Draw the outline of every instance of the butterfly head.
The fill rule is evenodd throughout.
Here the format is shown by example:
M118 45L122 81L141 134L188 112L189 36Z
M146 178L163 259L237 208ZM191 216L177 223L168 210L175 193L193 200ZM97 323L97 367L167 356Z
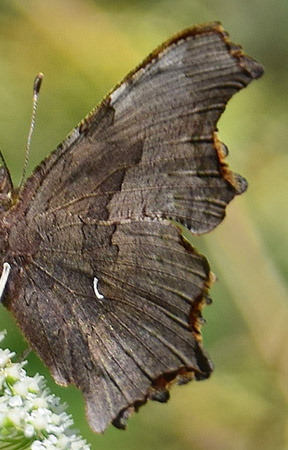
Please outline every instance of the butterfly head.
M0 169L0 214L3 213L8 210L11 206L13 202L13 197L14 197L13 193L13 189L10 175L7 169L3 166L1 166Z

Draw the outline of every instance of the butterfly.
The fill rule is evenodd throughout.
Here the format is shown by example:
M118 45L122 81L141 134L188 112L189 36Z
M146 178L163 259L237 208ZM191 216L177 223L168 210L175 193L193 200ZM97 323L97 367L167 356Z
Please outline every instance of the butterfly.
M207 259L198 253L181 231L181 224L197 235L211 231L223 220L226 206L235 196L245 191L247 184L242 177L230 171L225 161L227 150L218 138L216 124L230 97L262 74L262 67L230 41L220 23L210 23L182 31L155 50L110 93L33 172L19 191L14 187L7 167L3 164L0 170L0 263L12 267L3 292L3 303L14 315L26 339L48 367L57 383L63 385L74 384L83 392L89 423L94 431L103 432L110 423L124 429L128 416L149 399L167 402L170 384L206 379L214 366L202 347L200 330L202 321L201 311L204 304L209 302L209 288L213 280Z

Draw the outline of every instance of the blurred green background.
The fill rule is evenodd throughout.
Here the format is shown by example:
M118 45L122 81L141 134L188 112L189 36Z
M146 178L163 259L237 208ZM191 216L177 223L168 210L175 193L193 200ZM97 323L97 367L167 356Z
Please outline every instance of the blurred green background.
M228 208L226 221L209 235L194 239L194 243L207 257L218 279L211 292L215 303L203 312L208 323L203 327L204 344L216 366L215 372L210 380L172 389L171 399L166 406L151 402L131 418L126 433L110 427L102 436L93 435L86 422L81 395L74 389L59 388L49 377L52 390L69 403L76 425L94 449L135 450L277 450L288 449L288 377L287 224L288 186L287 116L288 94L288 4L287 0L123 0L0 0L0 144L16 184L20 179L31 112L31 95L34 76L41 70L45 74L29 165L29 173L102 98L106 93L153 49L164 40L183 28L211 20L220 20L229 32L233 41L242 44L246 52L263 64L266 75L233 98L219 123L220 137L231 149L228 161L231 167L249 180L249 191L244 195L235 199ZM25 344L10 315L0 307L0 327L9 330L5 344L19 351L25 348ZM30 354L28 371L49 374L34 354Z

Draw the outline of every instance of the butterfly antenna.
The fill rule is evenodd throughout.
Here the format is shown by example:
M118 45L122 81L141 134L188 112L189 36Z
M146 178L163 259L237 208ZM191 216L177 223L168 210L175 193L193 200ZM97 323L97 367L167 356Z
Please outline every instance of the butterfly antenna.
M43 73L39 73L36 77L34 82L33 89L33 104L31 120L29 132L27 142L25 156L24 164L23 168L22 177L19 186L19 190L21 189L24 183L28 165L30 148L32 136L34 130L36 114L37 110L39 93L43 77Z

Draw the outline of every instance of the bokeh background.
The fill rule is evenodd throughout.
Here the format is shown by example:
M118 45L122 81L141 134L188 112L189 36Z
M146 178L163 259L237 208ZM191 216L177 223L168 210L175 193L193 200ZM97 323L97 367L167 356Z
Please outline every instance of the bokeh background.
M242 44L246 52L263 64L266 75L234 97L219 123L220 137L230 148L229 165L249 180L249 189L245 195L235 199L228 208L226 220L208 236L193 239L194 243L207 257L218 279L212 290L214 303L203 311L208 323L203 327L204 344L216 366L215 372L210 380L172 389L171 399L166 406L151 402L131 418L126 433L110 427L102 436L93 435L86 421L81 396L75 389L56 387L44 366L33 353L29 357L29 373L38 371L48 376L51 389L69 403L76 425L95 450L136 450L280 450L288 449L288 345L287 256L288 160L287 137L288 72L288 0L100 0L0 0L0 144L16 184L20 179L31 112L31 95L34 76L41 70L45 74L29 165L29 173L102 98L106 93L154 48L168 37L185 27L212 20L220 20L229 32L233 41ZM0 306L0 327L8 329L7 346L18 351L25 349L25 342L9 314Z

